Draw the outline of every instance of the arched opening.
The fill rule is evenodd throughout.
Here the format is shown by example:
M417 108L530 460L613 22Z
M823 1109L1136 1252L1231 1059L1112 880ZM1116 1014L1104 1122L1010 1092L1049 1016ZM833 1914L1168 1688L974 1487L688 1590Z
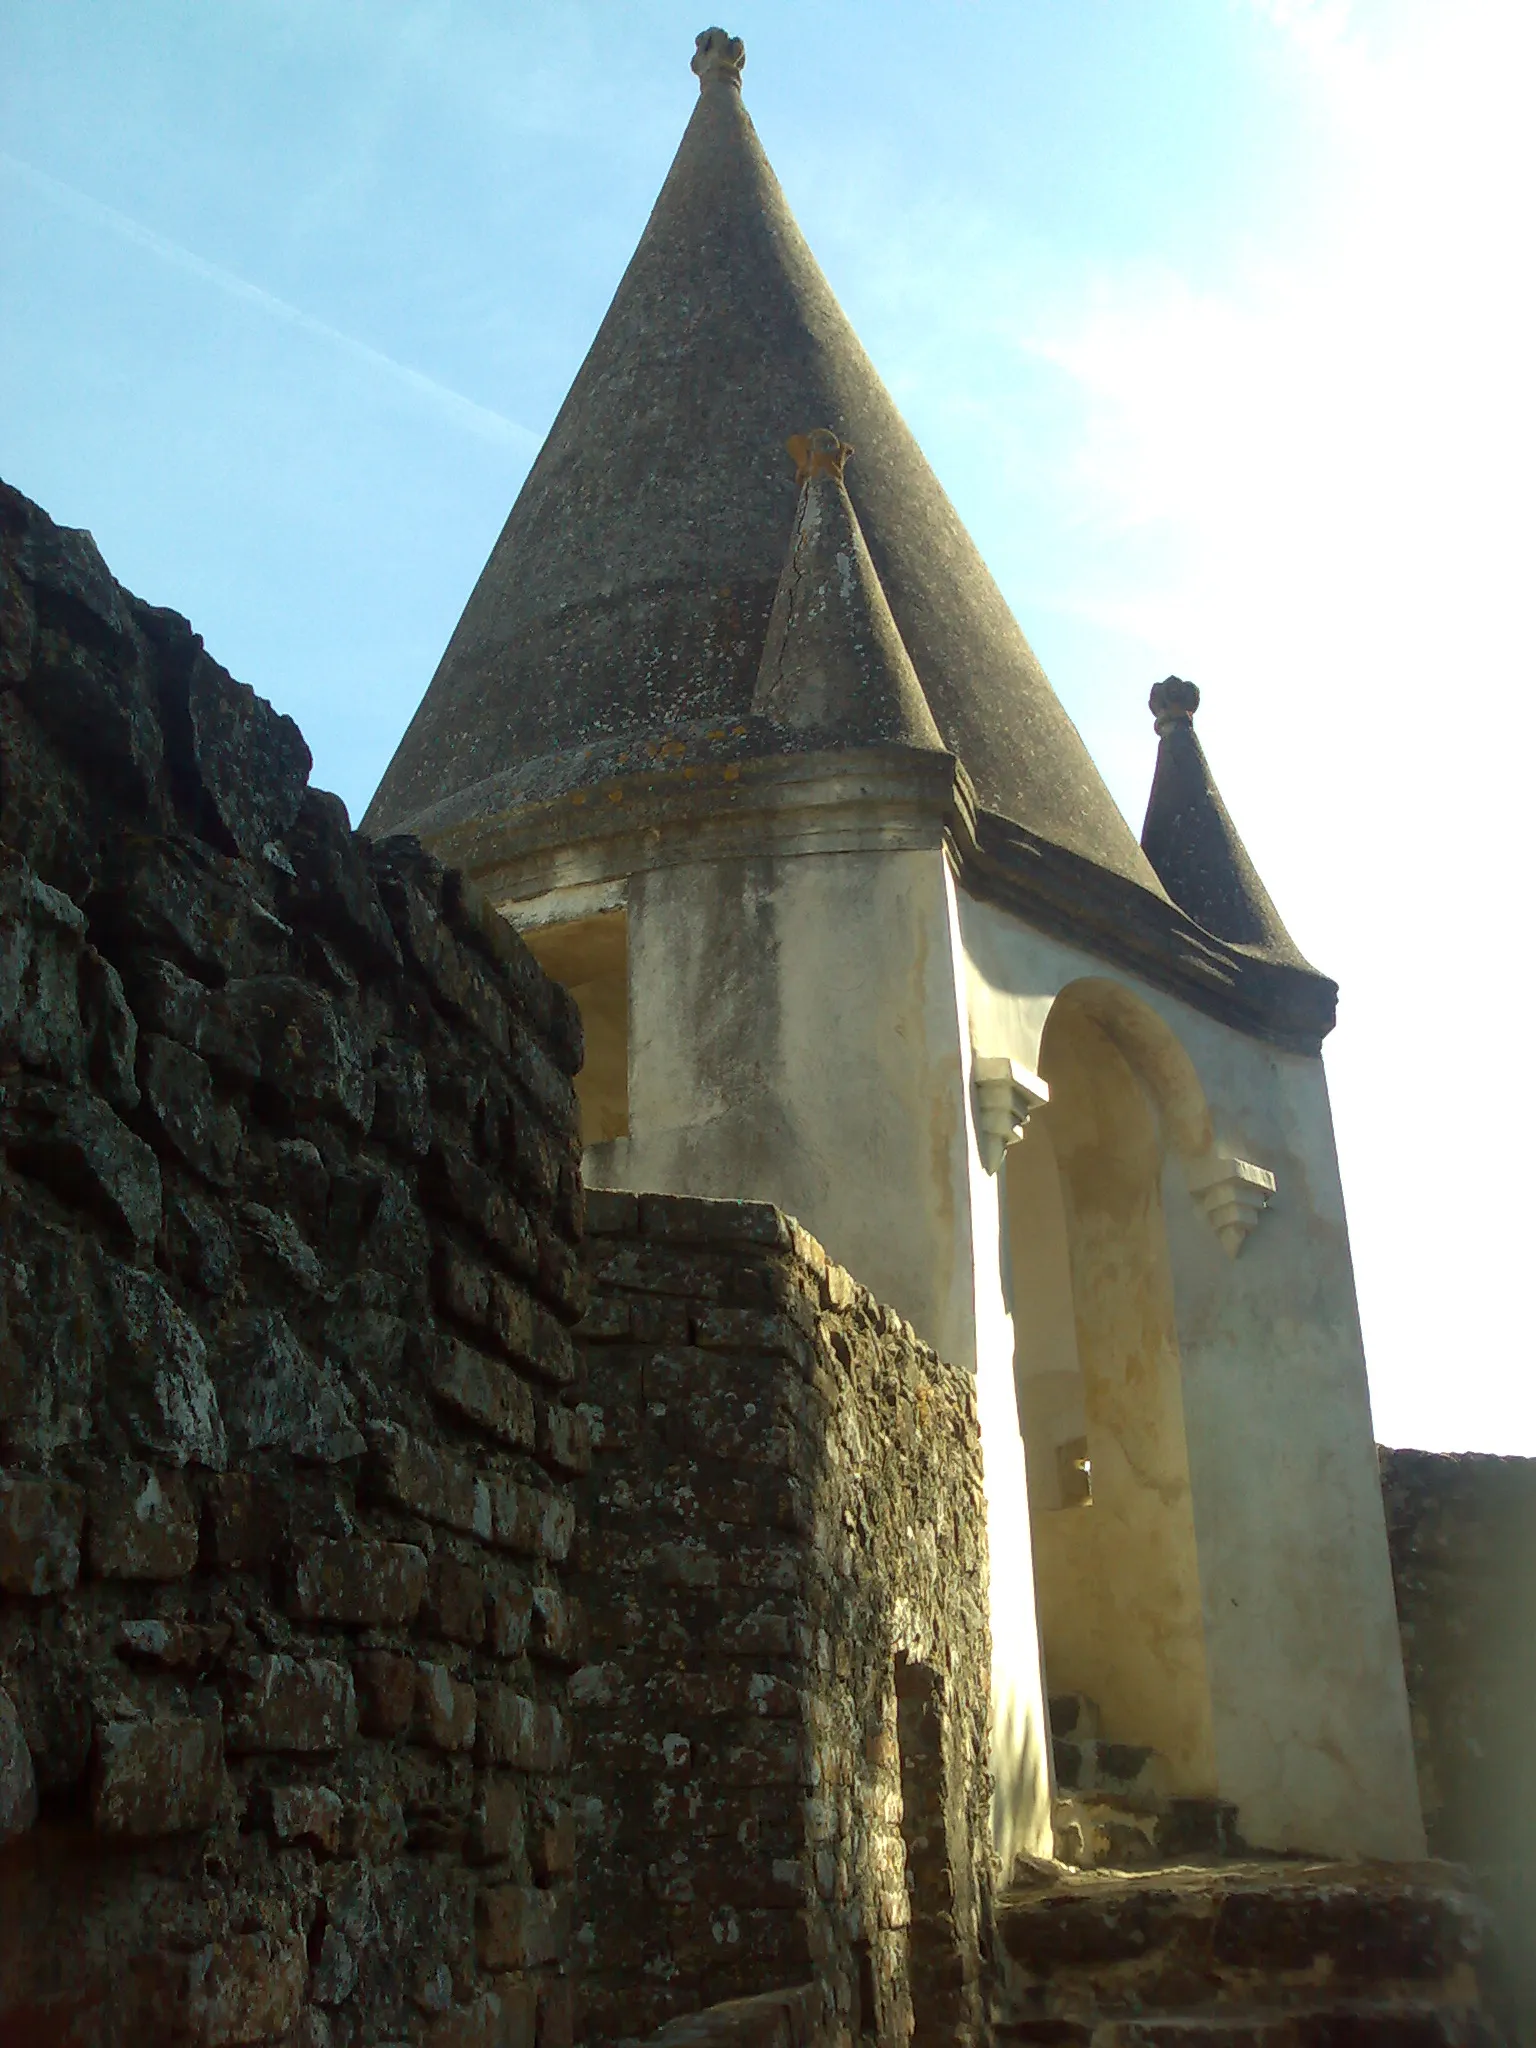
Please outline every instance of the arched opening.
M1082 1696L1097 1705L1102 1739L1156 1749L1171 1793L1211 1794L1217 1786L1178 1344L1163 1212L1164 1152L1196 1158L1210 1147L1209 1113L1189 1061L1165 1025L1126 991L1110 983L1083 982L1059 996L1047 1022L1037 1063L1051 1095L1006 1157L1005 1216L1020 1422L1026 1446L1038 1604L1048 1691Z

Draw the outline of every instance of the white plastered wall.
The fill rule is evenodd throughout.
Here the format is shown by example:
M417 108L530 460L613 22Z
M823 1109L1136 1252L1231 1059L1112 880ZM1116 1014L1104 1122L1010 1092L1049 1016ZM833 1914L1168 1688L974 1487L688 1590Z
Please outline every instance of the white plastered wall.
M964 967L954 886L942 849L931 847L731 858L655 868L628 881L630 1052L628 1137L589 1150L587 1179L604 1186L772 1201L797 1218L855 1277L899 1311L950 1363L975 1372L985 1472L992 1587L995 1833L1005 1869L1016 1853L1050 1853L1049 1771L1023 1453L1013 1382L1013 1337L1000 1282L998 1181L981 1167L970 1116L969 1041L963 1018Z
M1163 1186L1218 1792L1238 1805L1241 1831L1256 1846L1404 1859L1423 1855L1424 1843L1346 1225L1322 1061L1272 1048L1029 927L1000 908L960 896L969 1032L976 1052L1038 1067L1047 1020L1059 993L1087 979L1119 985L1166 1026L1187 1058L1209 1110L1216 1148L1272 1171L1277 1192L1236 1259L1228 1256L1194 1194L1178 1146L1168 1144Z

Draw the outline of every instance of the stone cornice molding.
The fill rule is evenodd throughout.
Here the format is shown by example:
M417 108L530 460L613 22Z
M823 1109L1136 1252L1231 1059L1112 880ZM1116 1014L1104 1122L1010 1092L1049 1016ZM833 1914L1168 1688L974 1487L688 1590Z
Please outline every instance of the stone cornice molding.
M1135 975L1250 1036L1312 1056L1335 1021L1337 987L1322 975L1262 958L1205 932L1170 901L979 807L965 769L947 753L890 745L852 751L815 733L792 739L760 718L722 726L689 728L543 760L486 781L405 825L447 863L471 875L496 902L528 898L554 888L694 861L771 854L946 848L961 884L1048 934Z

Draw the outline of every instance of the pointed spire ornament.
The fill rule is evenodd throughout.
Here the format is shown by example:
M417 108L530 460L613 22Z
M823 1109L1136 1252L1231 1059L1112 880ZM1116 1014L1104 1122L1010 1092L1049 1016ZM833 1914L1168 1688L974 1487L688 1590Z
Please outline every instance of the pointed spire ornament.
M696 37L696 49L690 66L698 78L701 93L710 85L719 82L739 92L741 88L741 76L745 61L745 50L743 40L718 27L710 27Z
M1217 787L1192 721L1201 699L1196 684L1171 675L1153 687L1148 699L1160 745L1141 838L1142 847L1171 899L1211 935L1296 967L1308 965L1287 931L1244 846Z
M830 428L793 436L787 444L801 488L787 557L771 611L752 704L753 711L783 726L836 733L840 739L942 750L943 743L872 562L844 480L844 467L854 451Z

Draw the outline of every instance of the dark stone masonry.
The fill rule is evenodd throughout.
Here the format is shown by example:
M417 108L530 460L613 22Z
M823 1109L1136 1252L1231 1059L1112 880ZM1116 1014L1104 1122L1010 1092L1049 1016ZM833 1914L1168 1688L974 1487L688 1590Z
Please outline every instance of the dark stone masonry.
M413 844L356 838L337 799L307 788L309 753L295 725L224 674L185 622L120 590L91 542L4 490L0 510L0 1829L0 2036L7 2043L427 2043L437 2048L569 2042L573 2029L569 1673L578 1653L567 1579L587 1440L570 1329L585 1307L573 1076L582 1055L576 1012L510 933Z
M589 1632L589 1657L571 1681L577 1743L578 1905L591 2043L632 2039L675 2015L779 1986L825 1985L837 2025L859 2040L953 2042L980 2038L980 1951L991 1898L987 1569L974 1387L833 1263L807 1234L767 1205L590 1193L592 1304L582 1332L593 1449L575 1567ZM763 2005L761 2034L685 2027L668 2041L777 2040L780 2017Z
M1536 1460L1475 1454L1441 1455L1416 1450L1382 1450L1383 1490L1427 1835L1432 1854L1466 1867L1499 1927L1502 1965L1519 2015L1513 2038L1536 2041Z

